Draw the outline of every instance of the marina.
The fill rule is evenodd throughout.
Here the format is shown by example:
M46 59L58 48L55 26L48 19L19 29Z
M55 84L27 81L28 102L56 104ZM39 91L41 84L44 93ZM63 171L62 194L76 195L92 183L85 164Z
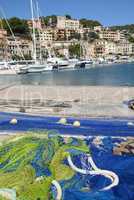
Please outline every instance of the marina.
M87 68L83 69L72 69L74 68L68 69L50 71L46 69L47 70L42 73L31 73L19 75L15 74L8 74L8 70L5 70L5 75L3 75L3 71L0 77L0 84L7 85L5 84L16 83L16 85L46 85L50 86L57 85L70 86L68 85L81 86L85 86L89 85L94 86L101 85L106 86L104 85L111 86L134 86L134 81L133 77L134 69L134 64L132 63L126 63L124 64L104 64L99 65L93 66L95 65L89 65ZM12 73L15 70L11 70Z

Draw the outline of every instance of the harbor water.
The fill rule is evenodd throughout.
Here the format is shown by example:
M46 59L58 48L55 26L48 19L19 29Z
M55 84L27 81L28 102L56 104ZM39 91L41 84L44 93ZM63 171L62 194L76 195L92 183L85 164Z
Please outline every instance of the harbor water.
M124 64L120 64L92 66L86 69L85 69L63 70L59 71L48 72L39 74L39 73L34 74L16 75L0 75L0 85L14 84L21 85L23 84L28 85L51 85L49 86L55 85L72 86L70 85L79 86L97 86L101 85L106 86L134 86L134 63L126 63Z

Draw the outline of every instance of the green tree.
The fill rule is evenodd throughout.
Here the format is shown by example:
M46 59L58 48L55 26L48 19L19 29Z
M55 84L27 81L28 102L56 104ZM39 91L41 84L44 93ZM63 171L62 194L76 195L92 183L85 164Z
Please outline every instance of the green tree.
M57 22L57 16L55 15L50 15L52 16L48 16L44 17L44 22L46 26L55 26Z
M25 60L32 60L32 58L30 54L26 54L25 53L24 58L22 56L15 54L13 55L12 56L12 60L19 61L19 60L23 60L25 57Z
M81 45L79 44L72 44L74 45L70 45L69 48L69 53L71 57L76 57L80 58L81 57L83 52L82 51Z
M80 24L85 28L92 28L96 26L101 26L101 23L99 21L93 20L89 20L82 18L84 19L80 19Z
M80 33L75 32L75 33L68 38L70 40L74 39L79 40L81 39L81 37Z
M134 43L134 37L130 36L129 35L128 39L130 43Z
M113 30L119 30L124 31L124 30L130 33L134 33L134 24L127 24L129 25L115 26L109 27Z
M32 60L32 56L29 54L25 54L24 56L25 60Z
M97 33L93 32L88 32L90 33L84 33L83 38L83 40L87 41L92 42L97 39L99 39L99 35Z
M65 15L66 19L72 19L71 15L67 14Z
M10 26L12 30L15 35L29 35L29 28L26 20L20 19L16 17L12 17L14 18L7 19ZM5 19L3 19L2 22L3 26L8 32L8 34L11 34L10 30L7 23Z
M16 54L15 54L13 55L12 56L12 60L19 61L19 60L23 60L22 56L20 56Z
M93 42L94 40L99 39L99 35L98 34L94 32L92 32L88 33L88 35L89 41Z

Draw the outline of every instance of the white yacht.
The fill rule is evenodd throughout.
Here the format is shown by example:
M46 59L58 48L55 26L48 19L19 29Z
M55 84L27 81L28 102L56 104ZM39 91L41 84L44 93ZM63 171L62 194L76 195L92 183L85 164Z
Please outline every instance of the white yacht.
M53 66L53 70L60 70L67 69L71 69L75 67L76 62L75 62L71 60L66 59L55 57L51 57L53 58L48 58L47 61L47 63L52 65Z
M32 65L28 67L27 72L28 73L41 73L51 71L53 70L53 66L51 65L45 64L47 65L43 64L34 64L36 65Z
M4 62L0 62L0 70L7 69L9 69L9 67L8 63L3 61Z
M84 68L88 67L93 64L93 61L89 59L85 60L81 60L76 63L75 68Z
M35 73L41 73L51 71L53 70L53 66L52 65L44 64L35 64L37 63L29 65L28 65L20 68L18 72L18 74L22 74Z

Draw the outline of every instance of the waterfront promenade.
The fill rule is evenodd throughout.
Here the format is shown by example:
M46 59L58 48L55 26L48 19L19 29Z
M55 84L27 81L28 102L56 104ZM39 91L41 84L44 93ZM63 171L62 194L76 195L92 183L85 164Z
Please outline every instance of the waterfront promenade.
M104 116L111 117L134 117L134 111L129 109L123 102L130 100L134 98L134 87L113 87L91 86L68 86L70 87L62 86L51 86L53 87L45 86L21 85L20 86L14 85L9 85L5 87L3 85L0 90L0 110L8 112L20 112L18 111L25 112L30 114L47 115L65 116L86 117L106 117Z

